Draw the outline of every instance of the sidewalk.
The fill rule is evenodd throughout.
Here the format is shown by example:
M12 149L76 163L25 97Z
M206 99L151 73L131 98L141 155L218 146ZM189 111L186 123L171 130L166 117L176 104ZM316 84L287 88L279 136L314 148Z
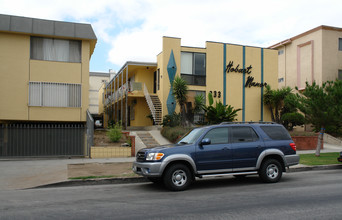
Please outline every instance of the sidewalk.
M339 152L342 151L342 146L335 145L324 143L323 148L320 152L323 153L335 152ZM304 151L299 150L298 149L297 154L311 154L317 152L314 150L302 150Z
M68 181L68 164L100 163L107 163L132 162L136 159L133 156L128 158L119 158L97 159L79 158L81 159L30 159L4 160L0 160L0 172L1 176L0 181L0 190L17 189L21 189L34 187L42 185L50 184L58 182Z
M39 159L35 158L17 159L4 159L0 160L0 172L1 176L0 181L0 190L24 189L55 183L68 181L68 165L75 164L111 164L111 169L115 168L115 163L131 163L136 159L133 157L126 158L118 158L96 159L83 158L75 159ZM333 152L338 152L342 151L342 146L332 145L324 143L324 148L320 153ZM151 134L161 145L170 143L166 139L161 136L159 131L150 131ZM309 166L305 166L300 164L292 167L290 167L301 171L305 168L312 168ZM315 153L314 149L306 151L297 151L297 154L302 154ZM139 148L144 148L143 144L139 142Z

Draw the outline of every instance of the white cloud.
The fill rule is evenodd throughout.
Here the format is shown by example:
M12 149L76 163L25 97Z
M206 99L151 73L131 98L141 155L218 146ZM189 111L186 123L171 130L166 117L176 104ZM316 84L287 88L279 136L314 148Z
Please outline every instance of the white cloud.
M258 0L242 0L238 1L228 0L174 0L170 1L162 0L76 0L72 1L68 0L49 1L35 0L28 1L0 0L0 13L39 18L85 22L92 24L99 41L108 44L108 60L118 68L127 61L156 61L156 55L161 52L162 36L182 37L182 45L205 47L205 41L213 41L266 47L296 35L323 24L340 27L342 18L340 11L342 2L335 0L318 1L312 0Z

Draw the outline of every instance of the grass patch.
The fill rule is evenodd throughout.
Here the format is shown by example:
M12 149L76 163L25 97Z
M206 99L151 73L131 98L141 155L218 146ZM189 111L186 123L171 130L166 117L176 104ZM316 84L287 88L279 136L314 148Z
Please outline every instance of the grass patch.
M339 153L337 152L333 152L335 153L321 153L319 157L316 157L315 154L300 154L300 164L309 165L313 166L316 165L323 165L338 164L342 164L342 163L337 161L338 156L339 158Z
M128 174L112 175L95 176L88 176L74 177L68 178L71 180L83 180L94 179L107 178L111 178L128 177L133 177L138 176L134 173L128 173Z

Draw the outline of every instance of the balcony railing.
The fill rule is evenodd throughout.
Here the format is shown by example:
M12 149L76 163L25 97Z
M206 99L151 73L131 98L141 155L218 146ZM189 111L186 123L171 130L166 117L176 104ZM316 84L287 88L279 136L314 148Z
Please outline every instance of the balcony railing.
M135 91L139 92L143 92L143 86L144 84L140 82L130 82L126 83L118 89L113 93L109 92L107 93L107 97L105 101L105 105L109 105L111 102L115 102L119 100L125 96L126 92L126 90L129 92L135 92Z

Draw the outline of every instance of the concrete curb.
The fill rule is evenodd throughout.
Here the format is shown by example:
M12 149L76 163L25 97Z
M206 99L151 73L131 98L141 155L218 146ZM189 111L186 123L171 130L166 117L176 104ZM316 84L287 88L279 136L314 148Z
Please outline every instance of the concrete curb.
M333 165L325 165L311 166L307 166L291 168L286 171L288 172L300 172L307 171L324 170L329 170L338 169L342 169L342 164L337 164Z
M77 180L72 180L54 183L30 188L27 189L47 188L62 187L84 186L91 185L98 185L117 184L122 184L135 183L148 182L147 178L141 177L132 177L128 178L109 178L97 179Z
M121 184L138 183L149 182L146 178L142 177L130 177L124 178L107 178L99 179L77 180L72 180L61 182L50 184L29 188L28 189L50 188L59 187L68 187L79 186L100 185L117 184ZM330 165L310 166L306 166L287 169L287 172L291 173L296 172L312 171L319 170L325 170L342 169L342 164L338 164L336 165Z

